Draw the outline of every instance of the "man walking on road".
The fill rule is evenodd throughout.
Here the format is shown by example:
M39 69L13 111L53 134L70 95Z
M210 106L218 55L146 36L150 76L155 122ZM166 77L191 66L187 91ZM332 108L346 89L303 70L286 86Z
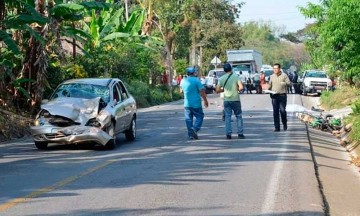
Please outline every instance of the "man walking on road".
M280 130L280 114L283 126L284 131L288 130L287 129L287 115L286 111L287 97L286 93L287 91L287 86L292 84L291 83L288 77L285 73L281 72L281 65L277 63L273 65L274 74L270 75L269 90L273 90L274 94L270 94L271 100L272 98L273 114L274 124L275 128L274 132L279 132Z
M197 133L201 128L204 119L204 115L202 107L201 98L204 100L205 107L208 107L208 103L207 98L205 93L205 89L203 85L200 81L198 77L196 77L195 72L196 71L194 67L190 67L186 69L186 71L188 76L181 80L180 87L180 92L184 94L184 110L185 120L188 132L188 137L191 139L198 139L198 135ZM195 117L195 123L193 118Z
M225 63L223 67L226 74L219 78L218 83L216 87L216 93L224 92L224 107L225 115L226 137L227 139L231 139L232 130L231 121L232 111L236 117L237 131L239 139L244 139L245 137L243 133L243 125L242 112L240 98L239 94L243 89L243 85L240 79L237 75L232 73L232 68L229 63Z

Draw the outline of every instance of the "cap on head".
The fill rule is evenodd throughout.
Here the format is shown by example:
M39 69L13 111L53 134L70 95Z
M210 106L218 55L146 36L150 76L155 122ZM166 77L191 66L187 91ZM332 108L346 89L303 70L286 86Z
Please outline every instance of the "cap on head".
M196 71L195 67L188 67L187 69L186 67L186 71L188 74L192 74L196 72Z
M228 63L225 63L223 67L224 71L226 72L230 72L232 70L232 66Z

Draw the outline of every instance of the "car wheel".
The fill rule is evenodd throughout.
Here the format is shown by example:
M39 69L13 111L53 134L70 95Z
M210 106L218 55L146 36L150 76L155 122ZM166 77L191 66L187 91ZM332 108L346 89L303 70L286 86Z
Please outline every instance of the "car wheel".
M35 143L35 145L38 149L43 150L47 148L48 144L49 143L45 142L34 141Z
M304 96L307 96L307 93L304 87L302 87L302 92Z
M105 148L111 150L115 148L116 146L116 142L115 129L115 125L113 121L108 128L107 127L106 132L113 138L111 139L106 143Z
M125 136L127 141L134 141L136 137L136 122L135 118L133 118L130 125L129 129L125 131Z

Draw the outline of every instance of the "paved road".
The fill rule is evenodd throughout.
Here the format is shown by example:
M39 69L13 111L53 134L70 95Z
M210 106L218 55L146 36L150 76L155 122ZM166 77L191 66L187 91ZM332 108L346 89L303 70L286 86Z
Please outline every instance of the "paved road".
M29 139L20 140L0 145L0 215L224 215L324 215L323 204L315 173L305 126L297 120L293 113L289 112L289 128L287 132L274 133L270 100L268 95L244 95L242 97L244 123L246 140L235 139L225 140L224 123L221 119L221 102L217 95L210 95L210 107L205 110L206 116L202 130L199 134L199 140L188 140L186 132L181 102L173 103L140 110L138 117L138 139L132 143L127 143L122 135L118 137L119 146L114 151L107 151L87 146L52 146L46 151L37 151ZM288 110L294 110L301 103L299 95L288 95Z

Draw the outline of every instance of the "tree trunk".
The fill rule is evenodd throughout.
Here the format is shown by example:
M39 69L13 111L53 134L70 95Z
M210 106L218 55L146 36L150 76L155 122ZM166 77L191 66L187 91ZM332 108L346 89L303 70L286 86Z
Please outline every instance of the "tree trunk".
M175 33L171 31L169 32L168 32L164 35L166 44L165 46L166 56L166 65L165 63L166 68L166 72L169 76L168 83L167 82L169 93L171 100L173 99L172 92L172 88L173 70L173 59L172 50L175 37Z

